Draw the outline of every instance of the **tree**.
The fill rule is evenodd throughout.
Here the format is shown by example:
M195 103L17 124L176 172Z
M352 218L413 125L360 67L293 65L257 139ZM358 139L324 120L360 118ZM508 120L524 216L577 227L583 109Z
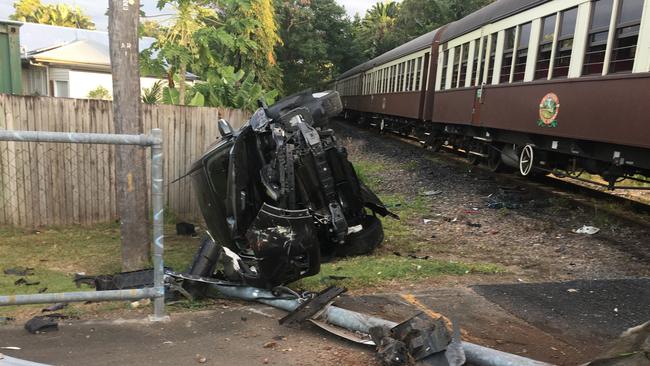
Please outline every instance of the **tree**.
M172 76L174 70L178 70L179 82L178 88L179 94L179 102L181 105L185 104L186 84L186 77L188 64L192 63L199 54L199 46L195 39L195 34L201 29L207 27L210 19L216 19L216 13L211 9L205 6L205 1L187 0L159 0L157 5L160 10L167 5L172 6L174 15L170 20L171 24L158 38L158 47L161 51L161 56L165 58L169 64L171 73L168 78L171 88L175 85Z
M394 37L392 43L398 44L402 44L429 32L447 23L447 6L439 1L423 0L402 0L395 24L395 31L391 33L390 37Z
M76 28L94 30L95 26L90 17L84 14L82 10L78 7L72 8L66 4L46 5L42 4L40 0L18 0L13 5L15 10L14 14L10 16L10 19L18 21L53 25Z
M89 91L87 95L88 99L112 100L112 97L108 89L107 89L103 86L99 85L94 89Z
M493 0L446 0L448 18L450 21L454 21L460 19L485 6L495 1Z
M369 57L374 57L390 50L398 45L390 34L395 31L395 23L400 8L398 2L391 0L376 3L372 8L368 10L361 23L360 38L358 41L365 45L365 51Z
M335 76L364 60L361 48L356 41L353 24L347 16L344 9L333 0L294 0L290 1L282 0L276 0L275 5L283 45L278 48L278 61L284 74L284 83L286 95L309 88L324 88L332 81Z
M139 0L131 0L127 2L120 0L109 0L109 39L111 66L113 85L113 113L115 132L121 134L139 134L144 132L140 111L140 86L138 40L139 10ZM149 202L147 197L145 148L121 145L116 147L116 155L117 205L120 222L122 249L122 268L127 271L144 268L148 262L150 237Z

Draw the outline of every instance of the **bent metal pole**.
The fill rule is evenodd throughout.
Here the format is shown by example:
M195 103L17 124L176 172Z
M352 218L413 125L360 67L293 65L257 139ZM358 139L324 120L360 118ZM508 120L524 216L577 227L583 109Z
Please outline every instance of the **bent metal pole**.
M469 364L480 366L553 366L550 364L466 342L462 342L463 349ZM334 306L328 306L320 317L324 321L343 328L368 334L371 327L378 326L392 328L399 324L390 321ZM215 285L211 285L218 291L227 297L250 301L257 301L289 312L295 310L299 304L299 300L277 299L270 291L258 288Z

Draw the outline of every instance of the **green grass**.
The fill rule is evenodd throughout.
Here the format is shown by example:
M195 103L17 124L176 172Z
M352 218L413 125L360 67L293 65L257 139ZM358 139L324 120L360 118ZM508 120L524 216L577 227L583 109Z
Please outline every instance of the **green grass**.
M76 226L42 229L38 231L6 227L0 227L0 294L5 295L37 293L39 289L47 287L47 293L89 290L88 287L77 288L73 282L74 274L81 272L91 275L115 273L121 271L120 258L120 236L118 224L99 224L92 226ZM192 259L199 242L198 238L180 237L175 235L173 226L167 226L165 244L165 265L184 271ZM3 275L2 270L14 267L35 267L34 275L25 277L31 282L37 281L41 283L33 286L15 286L14 282L21 276ZM15 307L0 308L0 314L10 313L18 309ZM68 306L69 312L75 312L82 308ZM123 308L123 304L113 306ZM32 309L41 307L32 305Z
M369 256L357 257L338 261L334 263L328 263L321 266L321 271L318 275L303 279L295 283L294 286L314 291L333 284L351 289L380 287L388 282L397 280L402 281L415 281L445 275L461 276L473 273L490 274L502 273L503 269L497 265L489 264L471 264L455 262L406 258L391 255L387 256ZM331 280L329 276L349 277L342 280Z
M374 161L358 159L353 162L354 170L357 174L357 178L371 189L374 191L379 190L384 182L380 174L380 173L389 169L395 169L392 165L386 163Z
M406 170L416 170L419 168L419 164L417 161L413 160L407 162L402 165L402 168Z

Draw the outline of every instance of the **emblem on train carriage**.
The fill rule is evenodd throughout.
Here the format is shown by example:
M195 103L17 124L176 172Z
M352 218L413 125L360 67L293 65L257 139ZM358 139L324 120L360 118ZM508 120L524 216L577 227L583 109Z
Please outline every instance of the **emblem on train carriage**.
M549 93L544 96L540 103L539 108L539 114L540 118L538 121L538 125L541 127L557 127L558 125L557 119L559 112L560 108L560 104L558 96L554 93Z

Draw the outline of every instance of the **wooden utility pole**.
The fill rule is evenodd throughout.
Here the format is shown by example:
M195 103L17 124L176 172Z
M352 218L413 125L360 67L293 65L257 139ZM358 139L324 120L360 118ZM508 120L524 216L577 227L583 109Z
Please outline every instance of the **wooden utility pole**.
M143 133L143 126L140 111L140 88L138 36L139 14L139 0L109 0L109 27L110 53L113 87L113 120L116 133L133 134ZM146 152L144 148L135 146L116 146L117 205L121 226L122 268L126 271L140 269L148 264L150 235L149 204L147 196L146 173Z

